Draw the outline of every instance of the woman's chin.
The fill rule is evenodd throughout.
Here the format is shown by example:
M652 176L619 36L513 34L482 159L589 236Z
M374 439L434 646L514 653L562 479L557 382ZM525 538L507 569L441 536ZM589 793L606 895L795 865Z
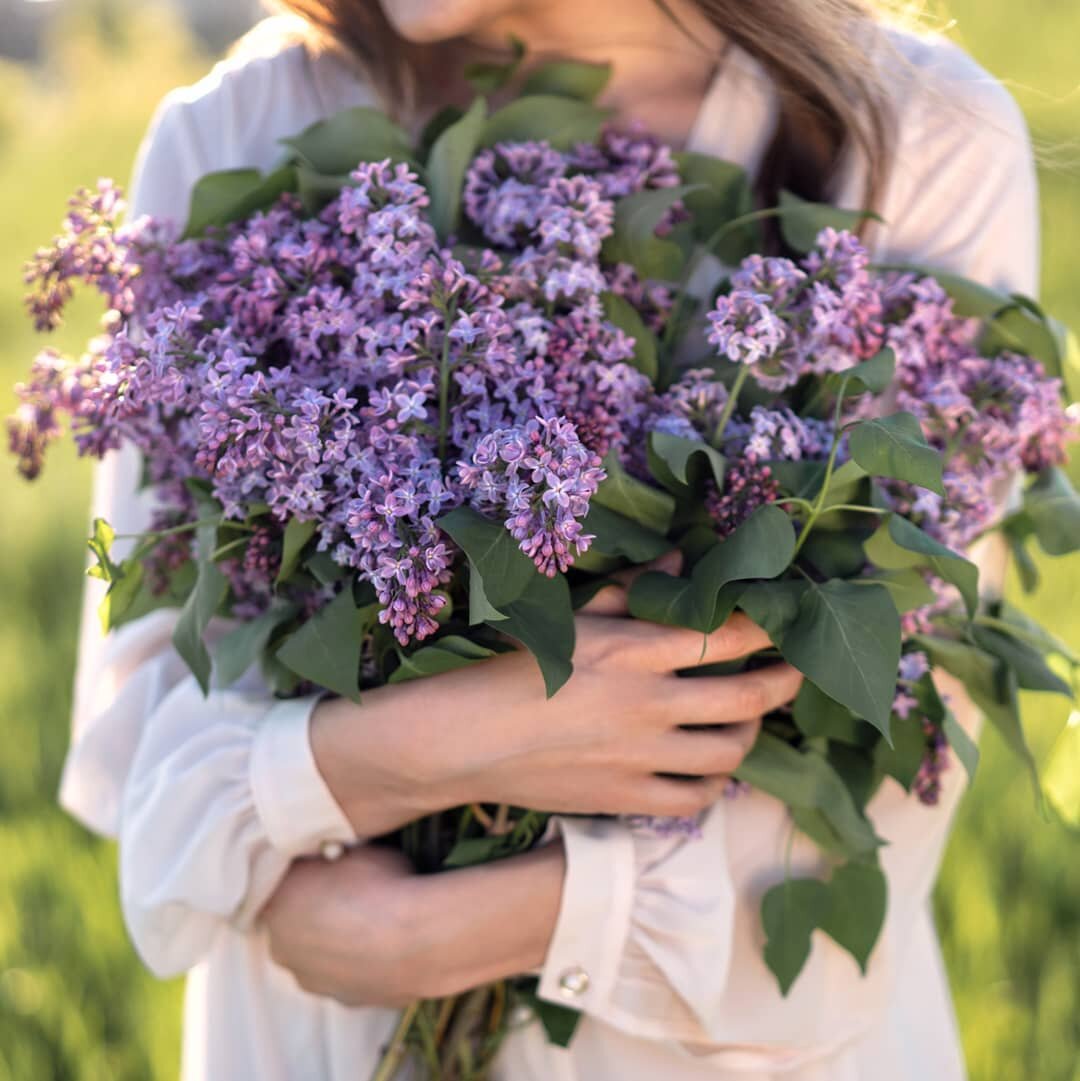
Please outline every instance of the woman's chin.
M528 6L524 0L380 0L387 18L401 37L416 44L427 44L468 35L484 27L490 20L520 7Z

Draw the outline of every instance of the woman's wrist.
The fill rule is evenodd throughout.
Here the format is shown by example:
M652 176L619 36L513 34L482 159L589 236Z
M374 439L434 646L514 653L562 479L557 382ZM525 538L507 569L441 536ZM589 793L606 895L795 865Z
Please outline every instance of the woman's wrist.
M417 715L400 694L382 689L367 694L361 707L344 699L328 699L318 704L311 716L309 735L313 756L322 778L359 837L366 838L382 835L408 822L453 806L460 802L450 790L450 779L442 768L436 742L425 733L423 714Z
M565 873L565 852L561 841L554 841L530 852L483 865L413 878L408 885L408 911L417 967L414 980L422 997L442 997L536 969L543 964L557 922Z

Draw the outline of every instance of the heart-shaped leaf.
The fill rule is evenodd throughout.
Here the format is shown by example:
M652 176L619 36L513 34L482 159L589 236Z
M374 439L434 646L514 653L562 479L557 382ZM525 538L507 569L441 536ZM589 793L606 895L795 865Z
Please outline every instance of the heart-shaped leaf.
M518 98L492 115L485 126L480 142L480 146L491 146L501 142L545 140L556 150L570 150L577 142L594 142L609 112L588 103L557 95L543 94Z
M245 219L257 211L269 208L286 192L297 190L297 175L293 166L284 166L266 176L256 169L226 170L205 175L196 183L191 193L188 219L183 235L185 239L200 236L210 227L220 228L234 221Z
M656 533L666 535L670 527L676 503L670 494L634 478L623 469L616 452L611 451L602 460L607 479L603 480L591 500L591 504L606 507Z
M869 863L849 862L834 869L828 884L828 906L818 926L839 945L851 954L865 976L869 958L880 935L886 913L887 897L887 883L884 875L879 867Z
M488 518L469 507L463 505L441 516L436 522L467 555L470 565L470 589L479 588L489 607L498 613L507 604L521 596L534 578L540 576L538 571L503 525ZM483 620L493 618L489 612L482 616ZM473 622L482 621L472 617Z
M1029 521L1041 547L1048 555L1057 556L1069 554L1080 549L1080 498L1066 473L1059 468L1049 468L1041 473L1024 493L1022 512Z
M723 455L707 443L660 431L654 431L649 434L647 451L650 469L656 479L677 493L684 493L707 476L711 476L720 491L724 488L727 463Z
M486 104L482 98L477 98L462 117L443 131L434 142L426 165L427 187L430 198L429 216L440 238L446 240L458 227L464 178L482 134L487 114Z
M889 722L900 655L901 633L899 615L886 588L878 586L859 586L847 581L831 580L824 583L809 583L799 603L798 616L784 633L778 645L786 660L819 686L829 696L875 726L888 738Z
M940 543L905 518L894 514L885 521L865 544L866 557L878 567L888 570L900 570L912 567L926 567L939 577L955 586L962 596L969 616L973 615L978 605L979 572L977 566Z
M945 494L942 477L943 462L941 454L927 444L919 421L911 413L902 412L860 422L851 428L849 434L849 445L852 458L870 475L895 478L924 487L941 495Z
M672 206L695 188L691 185L679 185L674 187L641 191L617 200L615 213L614 232L603 242L602 257L606 263L626 263L634 267L641 277L669 281L677 279L681 271L685 258L682 248L672 240L657 236L655 230Z
M604 308L605 318L634 340L634 355L630 362L635 368L654 382L658 375L658 345L655 334L647 327L638 311L624 298L612 292L604 292L600 298Z
M593 102L607 84L611 75L611 65L604 63L598 64L567 60L556 60L538 67L528 75L522 88L522 95L553 95L585 102Z
M826 915L829 907L829 892L825 884L817 879L788 879L768 891L763 898L761 910L762 922L767 939L764 952L765 962L776 978L782 995L786 996L809 956L812 932Z
M666 538L603 506L593 503L583 523L584 532L596 536L589 550L610 556L621 556L636 564L646 563L671 550L673 546Z
M378 605L357 608L351 588L346 587L281 644L275 654L277 659L298 676L355 702L361 700L358 686L362 643L365 635L377 616Z
M818 236L827 226L840 231L856 231L865 219L882 220L880 216L870 211L847 210L807 201L788 191L781 191L779 201L781 232L786 243L794 250L801 253L810 252L816 245Z
M570 677L573 671L572 658L575 642L575 623L569 588L563 574L550 578L534 572L523 593L517 599L501 606L506 618L488 625L517 640L533 654L543 675L548 697L554 695Z
M280 140L316 173L333 176L348 174L362 162L375 162L388 159L416 164L408 134L380 110L359 106L346 109L313 124L298 135Z

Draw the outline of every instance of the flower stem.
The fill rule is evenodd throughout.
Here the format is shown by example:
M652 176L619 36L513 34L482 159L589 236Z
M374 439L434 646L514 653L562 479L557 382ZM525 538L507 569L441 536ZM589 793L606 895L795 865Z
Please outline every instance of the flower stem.
M372 1076L371 1081L391 1081L404 1057L406 1049L406 1040L421 1004L417 1002L407 1007L402 1013L400 1020L389 1045L378 1065L376 1071Z
M711 441L713 446L718 448L721 444L725 430L734 412L738 398L751 370L745 365L741 365L731 388Z
M445 324L439 368L439 418L438 455L441 461L445 461L449 422L450 360L450 332L456 313L456 300L450 300L445 315Z
M822 484L806 522L798 537L792 557L793 561L807 540L813 527L823 510L825 501L835 466L843 431L841 427L841 413L844 394L850 377L844 377L837 398L834 413L834 429L831 448Z

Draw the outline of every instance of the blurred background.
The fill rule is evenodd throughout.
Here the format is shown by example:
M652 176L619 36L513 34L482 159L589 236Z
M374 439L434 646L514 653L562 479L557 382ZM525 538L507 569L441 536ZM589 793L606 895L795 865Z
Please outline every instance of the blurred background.
M21 483L9 462L0 465L0 1081L163 1081L177 1076L181 985L158 983L143 970L127 942L117 905L114 847L90 836L55 807L54 798L66 742L87 510L89 468L60 445L34 487ZM21 309L21 264L53 232L69 192L104 175L124 180L153 107L167 89L200 77L223 47L257 15L255 0L0 0L0 416L13 409L12 387L39 346ZM990 730L985 736L978 782L961 809L934 902L973 1081L1080 1081L1080 861L1074 837L1038 817L1029 785ZM1080 5L1066 0L1031 0L1020 9L1012 0L953 0L945 14L956 19L950 31L1019 97L1043 152L1044 304L1059 317L1080 329ZM1046 568L1034 613L1075 647L1080 645L1080 559ZM1028 696L1026 719L1037 755L1044 757L1067 709L1062 700ZM92 303L76 308L54 345L76 351L93 330L97 313Z

